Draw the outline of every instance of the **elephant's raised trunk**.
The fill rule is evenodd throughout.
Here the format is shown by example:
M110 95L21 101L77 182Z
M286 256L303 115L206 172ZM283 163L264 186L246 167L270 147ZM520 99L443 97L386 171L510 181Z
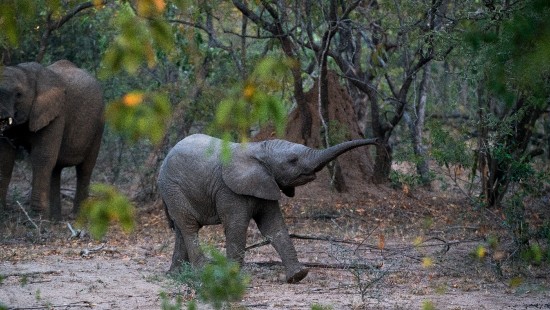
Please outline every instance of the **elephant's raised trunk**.
M317 172L319 171L331 161L340 155L348 151L361 146L368 145L374 145L378 143L378 139L372 138L374 139L361 139L344 142L322 150L315 150L313 159L312 163L312 167L314 167L314 171Z

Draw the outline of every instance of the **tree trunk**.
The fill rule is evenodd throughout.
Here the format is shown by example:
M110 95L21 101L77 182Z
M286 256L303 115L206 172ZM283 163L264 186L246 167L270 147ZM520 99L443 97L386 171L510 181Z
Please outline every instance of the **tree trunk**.
M382 184L388 182L391 170L392 158L392 150L390 144L381 144L376 147L376 153L374 167L374 171L372 180L374 184Z
M430 177L429 162L426 153L426 148L423 144L423 140L422 136L424 129L426 104L427 98L427 89L426 85L429 78L429 68L425 67L423 70L422 78L418 87L418 99L416 104L413 108L412 105L408 110L412 110L414 117L410 115L410 111L406 111L404 117L410 131L413 149L416 159L416 167L417 173L420 177L420 181L422 185L429 188L430 186Z

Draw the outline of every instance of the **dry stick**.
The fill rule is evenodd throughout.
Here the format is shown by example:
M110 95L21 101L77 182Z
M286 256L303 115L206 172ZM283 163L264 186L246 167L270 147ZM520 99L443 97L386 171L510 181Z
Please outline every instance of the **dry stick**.
M304 262L303 264L307 267L313 268L328 269L340 269L344 270L353 269L370 269L374 268L379 269L383 266L382 265L364 264L352 263L354 264L346 263L333 263L335 264L326 263ZM265 267L282 265L282 262L278 261L270 261L266 262L249 262L256 265Z
M7 278L10 277L31 277L37 275L57 275L63 273L60 271L55 271L52 270L48 271L43 271L29 272L13 273L2 275Z
M19 201L15 201L17 202L17 204L23 212L27 218L36 229L39 233L40 235L40 230L38 226L36 224L32 219L24 208Z
M324 241L341 243L358 245L358 242L340 239L336 239L328 237L320 237L308 236L293 234L289 234L290 238L306 240L313 240ZM245 248L245 251L270 244L272 242L268 239L263 241L249 246Z
M93 308L95 305L93 303L86 301L82 301L80 302L76 302L67 304L59 305L52 305L40 306L26 307L22 307L8 308L9 310L13 309L14 310L25 310L42 309L63 308L69 308L76 307L81 308L79 307Z

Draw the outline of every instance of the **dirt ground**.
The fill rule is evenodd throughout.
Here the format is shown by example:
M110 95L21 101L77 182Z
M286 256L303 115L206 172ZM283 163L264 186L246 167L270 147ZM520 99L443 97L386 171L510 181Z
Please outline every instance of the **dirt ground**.
M330 309L550 309L549 271L548 264L537 266L509 258L514 248L511 239L498 225L503 219L497 211L477 210L448 192L394 189L374 186L363 192L357 191L344 195L335 194L314 184L297 189L296 198L282 200L283 209L301 261L311 266L310 274L298 284L285 284L284 271L272 246L261 246L247 251L244 269L252 279L242 301L230 304L234 309L310 309L315 305ZM75 224L70 220L58 224L34 218L37 229L17 207L0 222L0 303L10 309L161 309L161 292L173 302L178 295L187 300L194 298L194 292L184 284L174 282L166 274L170 264L174 238L159 206L138 204L138 224L135 231L127 236L114 227L102 241L94 241L88 237L72 238L67 223ZM223 235L219 227L208 227L201 232L202 240L223 250ZM264 240L252 222L249 231L248 244L253 245ZM499 241L489 244L488 237ZM68 201L64 212L70 213Z

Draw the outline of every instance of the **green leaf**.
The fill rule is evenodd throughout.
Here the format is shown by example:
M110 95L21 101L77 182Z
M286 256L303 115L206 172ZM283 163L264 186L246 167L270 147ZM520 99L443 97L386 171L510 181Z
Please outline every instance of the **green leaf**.
M103 238L107 232L109 225L114 222L118 222L126 233L133 230L134 226L134 208L126 196L122 194L113 186L105 184L93 184L91 187L91 197L83 203L82 208L78 217L77 222L81 227L88 225L91 236L97 239Z
M156 144L160 143L163 139L169 117L171 113L170 103L167 95L158 93L143 93L135 91L127 94L120 99L110 103L107 107L106 112L106 117L107 121L117 132L131 141L135 142L140 139L147 139Z

